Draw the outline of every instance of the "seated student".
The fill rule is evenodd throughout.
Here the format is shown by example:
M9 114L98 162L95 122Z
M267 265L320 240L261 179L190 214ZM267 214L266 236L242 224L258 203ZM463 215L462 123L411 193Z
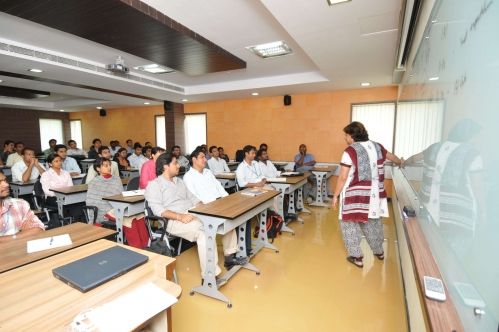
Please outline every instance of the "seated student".
M219 198L228 196L228 194L210 170L205 168L207 162L204 153L199 147L194 150L190 156L192 166L188 172L184 175L183 180L188 190L204 204L212 202ZM236 258L237 246L237 236L235 230L234 230L223 236L223 244L225 260L224 266L229 269L234 265L243 265L247 263L247 258Z
M46 160L50 168L42 174L40 180L45 196L49 199L48 202L56 206L55 194L50 189L58 188L74 186L71 178L70 173L62 169L62 165L63 161L61 157L57 154L53 154L48 156Z
M116 157L115 156L120 148L121 150L121 147L119 145L119 141L115 140L111 140L110 143L109 149L111 153L112 157Z
M123 192L123 186L119 177L113 176L111 173L111 160L104 158L98 157L93 164L94 171L98 174L88 185L86 203L87 205L96 206L98 209L98 213L97 220L100 221L107 219L113 220L114 218L113 208L108 201L102 200L102 198L120 194Z
M120 171L125 170L130 170L131 168L130 163L127 158L127 152L125 148L119 148L113 159L118 165L118 167Z
M152 149L153 147L149 145L145 145L142 149L142 153L147 160L149 160L153 158L152 155L153 157Z
M95 138L92 142L92 146L88 152L87 157L90 159L96 159L99 155L99 149L102 145L102 143L100 139L99 138Z
M12 174L12 182L23 182L25 183L31 180L36 180L41 174L45 172L45 168L40 164L38 160L35 156L34 150L29 148L24 148L22 152L23 159L12 166L11 170Z
M134 144L133 151L133 152L128 158L128 162L129 160L130 166L134 169L138 169L140 175L141 168L144 163L148 160L142 153L142 146L138 142Z
M22 152L24 148L24 143L20 142L16 142L14 146L14 150L16 151L10 154L9 155L6 162L6 166L12 167L14 164L22 160Z
M147 146L152 147L152 146L151 142L148 141L144 143L144 146Z
M157 178L156 167L156 161L160 155L161 155L167 151L160 147L155 147L151 149L152 154L152 158L142 165L140 174L139 187L141 189L145 189L149 182Z
M111 154L108 147L106 146L100 146L99 151L98 157L109 159L111 158ZM89 167L87 171L86 179L85 183L87 184L91 182L93 178L94 178L98 175L93 167ZM118 165L115 161L111 161L111 171L112 175L118 178L120 177Z
M221 173L224 172L230 172L230 170L225 160L219 157L219 152L217 147L215 146L210 146L210 151L212 158L207 161L209 169L215 174Z
M75 140L69 140L68 143L69 148L67 150L67 155L70 156L82 156L87 157L87 152L86 152L83 150L78 148Z
M169 220L167 230L173 235L181 237L192 242L197 242L197 246L201 270L202 279L205 275L206 249L206 241L202 222L193 215L188 213L188 209L200 203L199 199L189 191L182 180L177 177L180 167L173 155L167 153L158 157L156 164L158 177L149 183L145 192L145 197L153 213ZM216 275L220 274L221 270L218 264L218 255L215 247L215 253Z
M127 139L126 141L126 145L125 147L127 151L128 156L129 155L133 153L134 151L134 145L132 140L131 139Z
M185 171L189 169L190 163L189 165L189 161L186 157L181 154L181 150L180 146L176 145L172 147L171 151L172 153L175 157L181 168L181 171Z
M70 173L70 176L75 176L81 174L81 170L76 161L74 158L67 156L67 148L64 144L59 144L55 146L55 148L56 154L60 156L63 162L62 165L62 169Z
M314 156L310 154L307 154L307 148L305 144L301 144L299 147L299 152L294 158L295 166L295 170L299 172L304 172L309 171L313 168L316 163ZM308 183L303 187L304 199L310 204L313 200L311 192L316 192L316 185L315 176L310 176L308 179Z
M9 154L13 153L14 149L14 141L10 140L5 140L4 142L3 149L4 150L0 151L0 165L2 165L6 164Z
M211 159L211 154L209 152L208 148L206 144L202 144L201 146L203 149L203 153L204 151L207 160Z
M14 239L21 239L45 230L45 229L43 224L33 212L27 202L23 200L9 197L10 189L6 176L0 171L0 243L8 242Z
M57 140L55 139L50 139L49 142L49 148L43 151L42 152L45 158L46 158L50 155L56 153L55 147L57 144Z
M262 174L265 178L274 178L279 177L280 173L276 168L273 163L269 160L268 155L268 151L264 149L260 149L257 153L258 161L259 159L258 164L261 170Z
M222 147L218 147L219 154L219 158L223 159L227 162L229 162L229 157L224 152L224 148Z
M268 151L268 145L265 143L261 143L259 147L259 150L263 150Z

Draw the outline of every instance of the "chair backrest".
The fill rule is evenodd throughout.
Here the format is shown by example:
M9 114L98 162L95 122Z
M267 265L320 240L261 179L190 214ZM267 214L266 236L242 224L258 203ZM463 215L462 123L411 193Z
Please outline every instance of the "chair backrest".
M39 179L35 182L33 189L33 195L39 198L45 198L45 193L44 193L42 185Z
M138 190L139 188L140 177L137 176L130 179L127 185L127 191L132 190Z
M244 159L244 151L242 150L238 150L236 151L235 160L237 162L242 162Z

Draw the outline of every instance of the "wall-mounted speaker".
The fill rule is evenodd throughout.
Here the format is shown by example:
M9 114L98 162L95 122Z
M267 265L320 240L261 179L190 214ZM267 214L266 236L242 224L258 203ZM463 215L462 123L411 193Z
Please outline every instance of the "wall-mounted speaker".
M287 106L291 105L291 96L289 95L285 95L284 98L284 105Z
M107 115L107 111L105 109L101 109L99 110L99 114L101 117L105 117Z

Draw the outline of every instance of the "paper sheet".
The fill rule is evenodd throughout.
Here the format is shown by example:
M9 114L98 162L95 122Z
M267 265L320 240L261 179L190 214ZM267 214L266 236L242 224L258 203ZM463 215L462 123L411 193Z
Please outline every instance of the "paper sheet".
M64 246L71 245L72 243L71 239L68 233L61 235L50 237L35 240L27 241L27 253L31 253L51 249Z
M268 177L267 182L285 182L287 181L286 178L282 177L279 177L275 178L269 178Z
M144 189L141 189L137 190L125 191L121 194L125 197L137 196L144 195L145 191Z

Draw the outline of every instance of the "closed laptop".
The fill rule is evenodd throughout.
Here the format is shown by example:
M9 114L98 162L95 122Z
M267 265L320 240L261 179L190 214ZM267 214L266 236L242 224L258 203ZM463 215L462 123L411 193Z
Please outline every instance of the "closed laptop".
M54 276L59 279L82 292L86 292L143 264L148 261L148 256L136 252L119 246L115 246L59 267L52 270Z

